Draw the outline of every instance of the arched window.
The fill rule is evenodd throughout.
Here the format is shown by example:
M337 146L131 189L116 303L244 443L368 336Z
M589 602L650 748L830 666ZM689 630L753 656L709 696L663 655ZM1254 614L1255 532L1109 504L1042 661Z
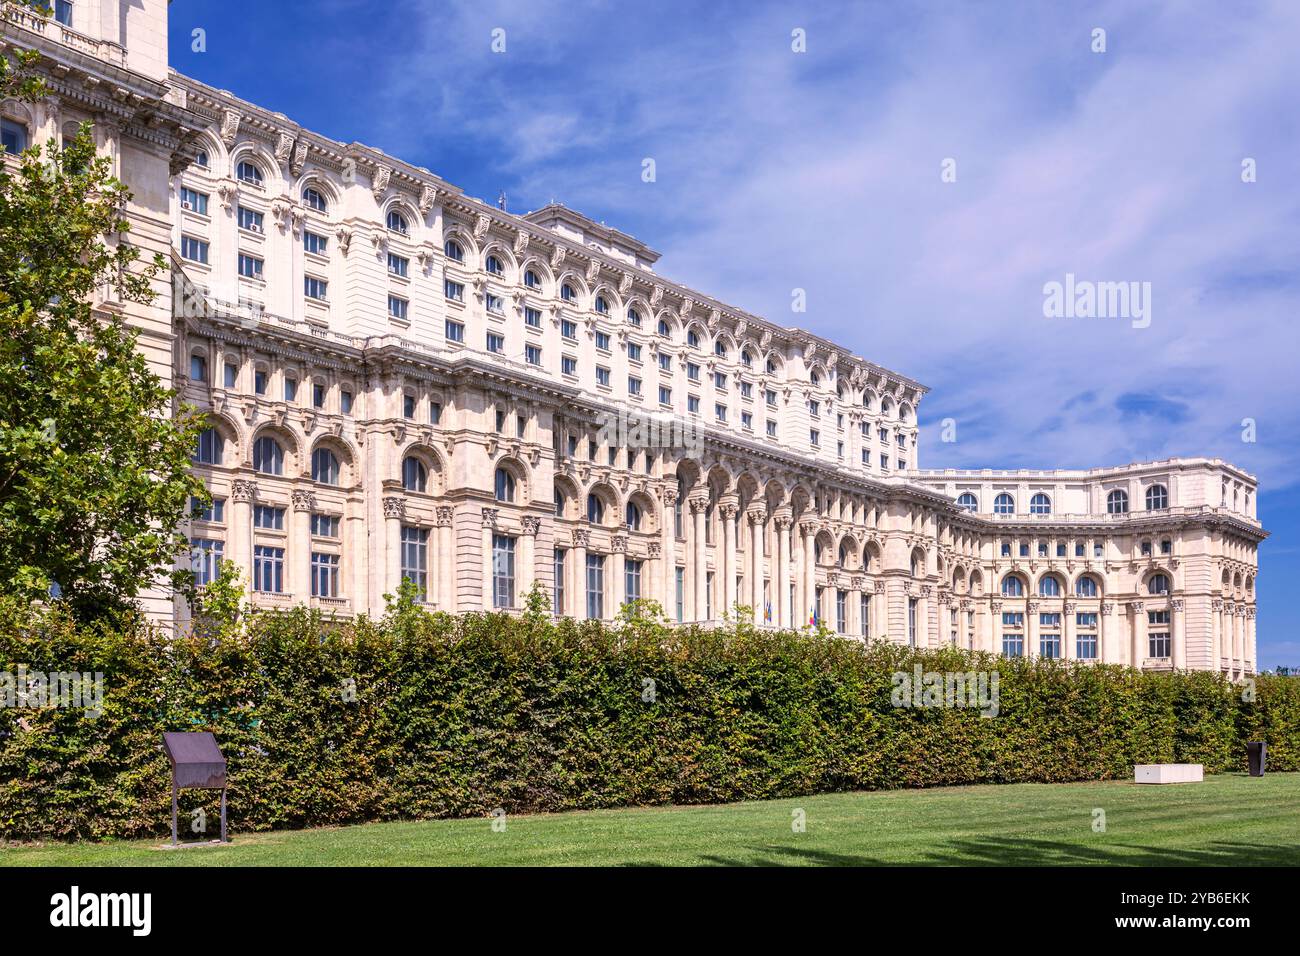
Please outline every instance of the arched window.
M255 471L266 474L275 475L282 475L284 466L284 452L279 443L272 436L262 436L255 441L253 448L253 466Z
M237 178L242 182L257 186L263 186L263 175L258 165L248 160L238 162L236 174Z
M840 547L839 552L838 563L840 568L847 568L849 552L847 545L843 544Z
M741 354L741 364L748 368L752 368L753 360L751 353L747 350L743 350Z
M1051 502L1049 496L1043 493L1037 493L1032 496L1029 509L1031 514L1035 514L1044 515L1051 514Z
M199 168L206 169L210 169L210 157L208 151L205 149L201 149L197 154L195 161L195 163Z
M1170 582L1168 576L1162 573L1158 573L1151 576L1148 582L1148 593L1153 595L1168 594L1170 590Z
M714 349L715 355L726 359L728 352L725 344L721 341L715 341Z
M399 211L394 209L388 212L386 220L386 226L388 230L402 235L409 235L409 223L405 216Z
M811 382L814 386L820 386L822 378L821 374L818 370L814 369L811 374L810 378Z
M956 501L958 507L972 513L976 512L978 508L978 502L976 497L973 493L967 492L959 496Z
M464 250L460 243L454 239L448 239L444 245L444 253L447 258L459 263L464 263Z
M1097 584L1094 578L1083 576L1076 581L1076 594L1080 597L1096 597L1098 592Z
M657 331L660 336L669 337L670 335L670 328L668 322L663 319L659 319L657 326Z
M1002 493L997 495L994 501L994 514L1013 514L1015 510L1014 498L1009 493Z
M766 363L766 374L776 374L777 370L775 359L769 358Z
M199 435L195 450L191 457L194 462L206 464L221 464L224 456L224 440L220 434L215 428L210 427L203 430Z
M1044 597L1059 597L1061 594L1061 588L1058 579L1051 575L1047 575L1040 579L1039 586L1040 595Z
M1167 489L1162 485L1156 484L1147 489L1145 496L1146 510L1160 510L1168 508L1168 496Z
M640 530L642 521L642 512L638 505L633 502L628 502L626 509L626 522L630 530Z
M698 347L699 343L699 335L692 329L687 332L687 344L692 347Z
M541 285L541 280L537 273L531 269L524 271L524 283L527 288L539 288Z
M555 517L564 517L565 495L557 488L554 492L554 511Z
M414 456L407 456L403 462L403 486L405 490L420 493L426 492L428 485L428 471L423 462Z
M593 493L588 495L587 504L587 518L590 523L599 524L603 522L604 514L604 504L597 494Z
M595 299L595 309L599 314L606 315L609 313L609 308L607 300L601 295L597 295Z
M500 502L513 503L515 499L515 478L507 468L497 468L495 475L495 499Z
M1023 597L1024 593L1024 585L1022 580L1018 577L1014 575L1008 575L1003 580L1001 586L1001 592L1004 596L1011 597Z
M576 294L572 286L568 283L564 283L561 288L561 298L565 301L571 301L576 298Z
M328 448L317 448L312 454L312 480L323 484L334 485L339 484L340 466L337 456Z
M303 190L302 197L305 205L323 213L328 212L328 203L323 194L318 190L312 187L308 187Z
M627 313L627 321L632 325L638 327L642 326L642 319L638 310L629 306Z
M190 379L197 382L206 383L208 380L208 368L206 356L200 353L191 354Z
M886 416L893 415L894 407L892 400L888 398L883 398L881 404L881 415Z
M493 254L489 254L485 260L485 269L488 273L499 276L504 274L504 266L501 259Z
M27 148L28 140L28 133L27 128L24 124L7 119L0 119L0 143L8 155L13 156Z
M1126 491L1122 490L1112 490L1107 497L1107 513L1112 514L1124 514L1128 512L1129 508L1129 497Z

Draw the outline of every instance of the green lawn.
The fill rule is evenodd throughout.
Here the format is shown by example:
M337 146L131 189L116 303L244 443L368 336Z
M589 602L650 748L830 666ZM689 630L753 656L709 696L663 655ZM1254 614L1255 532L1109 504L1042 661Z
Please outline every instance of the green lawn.
M0 865L748 865L961 864L1300 865L1300 773L1253 778L1237 774L1209 777L1203 785L1139 786L1128 782L987 786L840 794L715 806L596 811L509 818L504 832L494 832L488 819L373 824L346 828L235 835L232 845L167 851L154 842L0 847ZM1105 832L1093 832L1094 808L1105 811ZM792 832L794 811L806 814L806 832Z

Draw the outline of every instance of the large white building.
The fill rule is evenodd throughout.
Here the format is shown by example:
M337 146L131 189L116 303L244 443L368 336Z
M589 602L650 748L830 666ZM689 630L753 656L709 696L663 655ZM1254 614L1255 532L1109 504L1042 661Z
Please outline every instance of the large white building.
M12 147L50 140L84 118L133 190L133 241L172 257L175 280L149 309L103 300L99 307L127 311L157 372L211 419L195 459L216 503L189 531L202 577L224 559L243 568L252 602L269 608L305 603L342 614L378 613L403 576L416 581L428 605L450 611L519 607L533 582L543 583L559 615L612 618L627 599L652 598L676 621L712 621L739 609L760 624L803 627L813 619L851 636L1163 668L1215 669L1235 677L1255 671L1255 581L1259 541L1255 478L1219 459L1179 459L1081 471L921 470L916 415L927 388L805 330L783 327L656 274L656 252L638 240L557 204L520 217L470 197L436 175L362 144L333 142L268 109L167 70L164 0L59 3L53 20L23 12L2 27L4 43L42 51L55 96L34 107L3 104L5 142ZM609 427L622 411L685 424L663 445ZM155 594L155 611L185 617L183 602Z

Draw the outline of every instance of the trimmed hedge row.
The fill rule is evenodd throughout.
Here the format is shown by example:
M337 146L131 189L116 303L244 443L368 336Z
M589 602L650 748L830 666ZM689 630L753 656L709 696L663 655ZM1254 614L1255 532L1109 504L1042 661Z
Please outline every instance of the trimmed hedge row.
M375 820L481 815L499 807L511 813L782 797L834 791L1001 782L1051 782L1130 777L1134 762L1203 762L1208 772L1245 769L1245 741L1266 739L1271 770L1300 770L1300 680L1260 676L1251 695L1214 674L1142 674L1124 668L1010 660L948 649L917 652L887 644L867 646L825 635L665 628L640 618L614 625L475 614L458 617L402 609L381 620L335 624L305 610L257 617L220 637L171 639L138 623L118 628L76 625L56 609L40 612L0 604L0 670L104 672L104 712L94 720L68 709L0 709L0 838L146 837L167 833L170 808L169 769L160 745L163 730L211 729L223 747L231 770L230 819L234 830L335 825ZM971 709L894 707L893 675L919 664L927 671L997 671L1000 713L990 719ZM215 796L187 791L182 808L215 808Z

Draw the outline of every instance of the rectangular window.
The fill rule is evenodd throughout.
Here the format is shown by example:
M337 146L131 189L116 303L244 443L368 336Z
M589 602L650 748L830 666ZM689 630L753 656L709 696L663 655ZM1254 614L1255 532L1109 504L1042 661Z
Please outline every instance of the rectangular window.
M340 409L343 414L351 414L353 403L353 394L349 391L345 389L340 391Z
M526 325L535 328L540 328L542 321L542 314L540 310L530 307L525 307L524 316Z
M388 299L388 310L390 317L403 321L407 321L408 315L409 303L406 299L389 294Z
M604 615L603 593L604 583L605 557L601 555L588 554L586 560L586 583L587 619L602 619Z
M418 590L418 600L422 602L427 601L428 569L428 530L404 525L401 529L401 548L400 561L402 578L412 581Z
M390 274L403 278L408 277L409 271L409 260L405 257L389 252L387 255L387 267Z
M486 345L487 351L494 353L503 353L505 349L505 340L504 336L497 333L488 332L486 336Z
M0 143L8 155L13 156L27 148L27 130L25 126L9 120L0 120Z
M515 551L516 539L510 536L493 535L492 566L493 605L497 608L513 608L515 604Z
M1169 658L1171 654L1171 645L1169 629L1170 615L1169 610L1148 611L1148 626L1149 658Z
M553 610L556 615L562 615L566 613L566 599L565 586L567 550L558 548L554 550L553 569L554 586L553 591Z
M869 628L868 621L869 623L870 596L864 593L860 597L860 633L863 637L868 636Z
M740 384L740 391L742 398L748 399L752 398L752 383L742 381Z
M625 602L639 601L642 596L642 561L630 558L625 560Z
M607 367L596 366L596 381L599 386L610 387L610 371Z
M542 365L542 349L534 345L526 345L525 350L525 356L527 363L536 366Z
M561 334L564 339L577 340L577 324L571 320L564 319L561 323Z
M458 302L463 302L464 294L464 288L463 284L448 279L444 281L444 294L447 299Z
M255 591L270 593L283 593L284 548L256 545L254 551L253 583Z
M814 447L820 447L820 432L816 429L810 429L810 444Z
M447 341L452 342L463 343L464 339L464 325L448 318L445 323L445 337Z
M690 381L698 381L700 377L700 366L694 363L687 363L687 376Z
M659 386L659 403L666 406L671 405L672 397L672 392L671 388L664 386Z
M765 396L766 404L771 407L776 407L777 401L777 393L773 390L765 390Z
M908 598L908 640L909 646L915 647L917 643L917 598Z
M187 235L183 235L181 241L181 254L184 259L198 263L207 264L209 256L209 245L206 241Z
M836 628L837 632L842 634L847 631L847 608L848 592L842 589L836 589Z
M641 362L642 348L640 344L629 342L627 346L627 353L630 361Z
M577 362L576 358L569 356L562 356L562 373L567 376L577 376Z
M777 422L769 419L770 420L766 420L766 434L770 437L777 437Z
M688 396L688 413L695 414L699 414L700 403L699 396Z
M403 394L403 416L408 419L414 419L416 410L416 400L415 396L408 394Z
M284 400L287 402L292 402L296 400L297 384L297 380L287 376L284 380L284 390L283 388Z
M259 395L266 394L268 383L268 373L263 370L255 370L255 393Z
M727 378L725 374L720 372L714 372L714 383L715 389L722 391L727 391Z
M1076 642L1077 646L1076 655L1079 659L1094 659L1098 656L1097 613L1076 613L1076 625L1077 631Z
M742 427L747 430L752 430L753 425L752 418L753 417L751 413L746 411L741 413L741 419Z
M311 558L311 596L336 598L339 594L339 555L313 552Z
M191 569L195 576L195 584L202 586L210 583L218 577L224 550L224 542L218 540L201 538L194 538L190 540L191 550Z
M1043 613L1039 614L1040 622L1040 644L1039 653L1042 658L1059 659L1061 655L1061 615L1057 613Z
M487 312L498 316L504 312L504 300L500 296L490 293L485 293L485 307Z
M325 403L326 393L326 386L318 382L313 382L312 387L312 397L313 407L318 408L323 408Z
M198 497L190 496L190 513L193 520L212 522L224 522L224 510L225 498L213 498L210 505L204 505Z
M239 205L237 212L237 219L239 228L258 233L264 233L264 217L262 213L247 208Z
M329 515L313 513L310 520L310 529L313 537L339 538L340 517L336 515Z
M820 414L820 403L816 400L808 400L808 408L810 416L814 418L818 418Z
M265 505L255 505L253 509L254 527L272 530L284 530L285 508Z
M638 396L642 394L642 383L641 379L634 376L629 376L628 381L628 391L630 395Z
M228 362L224 364L224 374L223 383L226 388L235 388L238 374L238 366Z
M328 284L327 280L312 276L304 276L304 294L306 298L321 301L327 301Z
M259 280L263 278L264 261L260 258L243 253L240 253L238 257L238 272L241 277L255 279Z
M678 565L675 569L675 618L678 623L684 622L684 586L685 568Z
M1020 612L1002 612L1002 655L1008 657L1024 657L1024 615Z
M204 216L208 215L208 194L198 192L182 186L181 193L182 208Z
M728 411L727 406L716 402L715 407L715 417L717 421L725 423L727 421Z
M304 231L303 238L304 251L308 253L323 256L328 254L328 238L324 236L308 231Z
M610 334L598 331L595 334L595 344L597 349L603 351L610 351Z
M658 362L660 369L664 371L671 371L672 365L672 356L667 353L660 353Z

